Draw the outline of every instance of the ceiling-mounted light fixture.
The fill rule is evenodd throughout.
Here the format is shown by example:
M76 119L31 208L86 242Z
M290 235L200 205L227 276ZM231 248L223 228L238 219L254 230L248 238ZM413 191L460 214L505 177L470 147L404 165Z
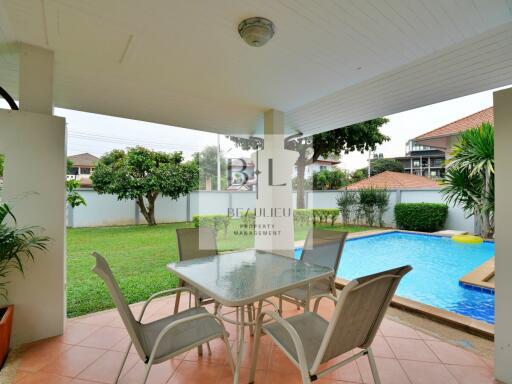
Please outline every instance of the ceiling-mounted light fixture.
M273 23L269 20L265 18L259 17L252 17L242 21L238 27L238 31L240 35L245 42L251 46L256 47L260 47L264 45L273 37L274 33L274 27Z

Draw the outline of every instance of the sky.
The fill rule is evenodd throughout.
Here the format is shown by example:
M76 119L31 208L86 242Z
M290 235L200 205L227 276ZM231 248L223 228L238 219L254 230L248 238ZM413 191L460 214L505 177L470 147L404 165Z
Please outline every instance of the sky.
M140 145L156 150L165 151L182 151L186 158L199 151L208 145L217 145L217 138L216 134L169 126L77 111L55 108L55 115L66 117L68 132L68 155L88 152L96 156L100 156L110 150ZM381 132L389 136L391 140L378 147L375 153L381 153L386 157L395 157L405 155L405 144L410 139L458 119L486 108L492 106L492 90L415 109L388 116L389 122L381 128ZM352 171L367 165L368 153L353 153L342 156L340 168ZM248 154L235 147L229 140L221 135L220 140L223 153L228 156L248 156ZM6 107L6 103L2 102L0 107Z

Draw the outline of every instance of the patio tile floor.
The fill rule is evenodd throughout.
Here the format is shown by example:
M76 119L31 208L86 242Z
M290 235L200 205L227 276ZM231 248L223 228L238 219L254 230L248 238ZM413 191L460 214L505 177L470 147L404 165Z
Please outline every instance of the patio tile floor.
M69 320L64 335L36 342L23 347L23 351L15 362L17 369L14 383L19 384L85 384L112 383L129 339L116 309ZM381 378L383 384L411 384L436 383L481 384L494 383L492 375L492 363L471 352L432 337L405 325L385 318L374 344L374 351ZM195 349L164 363L153 366L148 383L154 384L203 383L232 383L232 375L225 359L226 353L222 344L216 340L211 343L212 356L205 347L203 356L199 356ZM300 377L297 369L279 349L272 344L268 337L264 335L258 359L256 383L300 383ZM364 357L319 379L316 383L339 384L373 383L369 365ZM124 384L140 384L145 366L132 348L120 381ZM147 310L144 319L152 320L170 313L174 298L166 298L154 302ZM252 339L247 336L241 372L241 383L247 383L248 379L252 346ZM333 309L332 303L323 302L319 312L327 317ZM284 312L285 317L299 313L295 307L285 303ZM229 323L227 327L233 348L235 329ZM133 304L132 309L135 314L139 313L142 304ZM187 299L181 301L180 307L186 308L189 304Z

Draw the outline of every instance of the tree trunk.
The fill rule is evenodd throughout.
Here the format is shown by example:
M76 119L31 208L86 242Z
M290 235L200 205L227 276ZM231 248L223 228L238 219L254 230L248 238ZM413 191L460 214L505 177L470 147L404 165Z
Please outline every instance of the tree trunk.
M155 225L156 225L156 223L154 215L154 203L156 199L157 196L154 196L150 194L146 195L148 202L148 207L146 207L143 196L139 195L137 199L137 204L142 214L150 226Z
M297 192L296 203L297 209L304 209L306 205L305 204L304 182L305 172L305 163L299 158L297 162L297 187L296 194Z
M488 171L484 171L483 175L484 179L484 189L482 199L483 197L482 208L480 211L481 223L481 237L488 238L492 237L493 233L490 222L490 213L488 209L483 205L488 199L489 192L490 186L490 175Z

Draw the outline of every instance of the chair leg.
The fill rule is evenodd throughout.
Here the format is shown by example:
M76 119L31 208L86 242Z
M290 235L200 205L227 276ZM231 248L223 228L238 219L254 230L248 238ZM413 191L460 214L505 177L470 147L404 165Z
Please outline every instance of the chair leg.
M150 361L146 366L145 371L144 378L142 382L142 384L146 384L149 376L150 370L152 366L152 361Z
M232 352L229 342L228 334L225 332L222 338L222 339L225 344L227 351L227 355L228 363L233 373L234 373L235 369L235 367Z
M132 344L132 342L130 341L123 359L115 379L114 383L117 384L120 377L125 364L131 348Z
M283 301L282 296L279 296L279 309L278 311L280 316L282 316L283 312Z
M367 354L371 370L374 381L374 384L379 384L381 383L376 364L372 349L371 350L371 347L367 349L368 354Z
M261 333L261 323L259 320L259 315L258 317L258 321L256 325L256 329L254 339L254 344L253 348L251 365L249 381L250 384L254 383L256 370L257 359L259 348Z

